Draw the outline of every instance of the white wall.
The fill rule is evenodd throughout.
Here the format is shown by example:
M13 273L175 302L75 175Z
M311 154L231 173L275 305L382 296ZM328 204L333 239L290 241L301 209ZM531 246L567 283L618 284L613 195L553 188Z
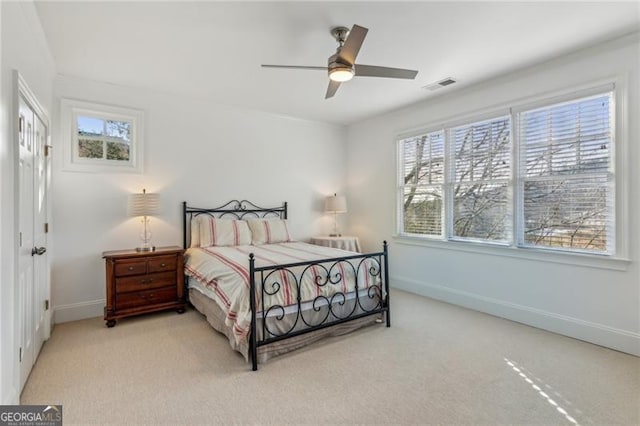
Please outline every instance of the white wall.
M635 354L640 355L640 284L639 253L640 219L640 174L637 166L640 162L639 129L640 74L639 57L640 45L636 34L475 86L451 92L401 110L352 125L348 130L348 194L350 206L349 231L361 237L365 250L377 249L381 240L390 240L390 269L392 286L469 307ZM630 219L628 231L630 262L615 263L624 270L605 269L589 265L579 266L533 259L506 257L504 253L474 252L446 249L447 242L438 247L407 244L405 240L395 237L396 150L394 140L399 133L429 124L535 96L588 83L617 75L628 77L628 109L625 119L628 126L628 153L620 161L626 165L629 177L622 188L628 205L624 212ZM456 245L448 242L449 249Z
M55 243L52 265L52 295L56 322L102 315L105 295L104 262L101 257L102 251L132 248L139 245L139 222L126 216L126 201L128 193L146 190L161 193L163 214L151 222L154 245L182 245L181 201L200 207L215 207L235 198L250 200L261 206L276 206L287 200L292 235L298 239L307 239L313 235L330 229L331 219L322 213L324 196L343 190L346 164L344 127L293 119L251 110L221 105L207 101L63 77L58 77L54 85L56 110L61 98L70 98L145 110L145 169L143 174L119 174L67 172L62 170L61 141L59 114L55 113L53 175L53 235Z
M52 80L55 74L55 68L33 2L2 2L0 4L0 59L0 206L0 261L1 265L0 280L0 404L14 404L18 402L19 371L15 311L17 302L15 288L17 277L17 260L14 254L17 243L16 201L17 197L16 160L14 114L13 108L14 98L13 70L19 71L30 88L36 96L44 109L51 111Z

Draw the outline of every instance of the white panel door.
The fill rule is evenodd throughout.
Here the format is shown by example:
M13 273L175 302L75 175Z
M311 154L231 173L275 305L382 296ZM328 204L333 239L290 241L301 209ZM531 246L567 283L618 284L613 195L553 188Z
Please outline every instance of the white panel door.
M47 194L48 158L46 150L47 134L47 128L40 118L35 114L34 119L34 142L35 146L34 157L34 204L33 208L34 216L34 246L35 250L34 261L34 350L36 358L44 341L48 336L45 325L49 323L46 320L47 308L45 304L49 297L48 290L49 274L47 254L47 229Z
M19 248L18 313L20 380L20 389L23 388L44 341L48 336L48 325L46 303L49 296L49 270L46 251L47 237L45 226L47 222L47 196L48 156L46 155L47 127L27 101L20 95L19 108L19 193Z
M35 313L34 304L34 262L32 251L34 244L34 163L34 113L22 97L20 97L19 108L19 213L19 243L18 302L19 355L20 367L20 390L24 385L35 361L34 346Z

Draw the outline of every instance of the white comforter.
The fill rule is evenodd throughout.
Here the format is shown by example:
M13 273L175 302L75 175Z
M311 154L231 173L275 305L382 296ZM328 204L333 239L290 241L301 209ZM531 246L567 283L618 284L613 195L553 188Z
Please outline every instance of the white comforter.
M235 339L239 342L248 337L251 319L249 289L249 253L255 254L255 267L285 264L340 257L360 254L342 250L298 242L290 242L275 244L196 248L191 248L186 251L185 273L210 289L214 295L214 299L226 314L225 323L233 328ZM265 296L264 301L259 287L261 282L260 273L256 273L256 296L258 311L268 310L273 305L285 306L297 303L299 291L301 302L312 300L318 296L330 297L336 293L347 293L355 290L355 278L357 270L357 289L363 289L379 283L379 265L373 259L355 259L350 261L339 262L333 268L331 263L308 267L298 267L275 272L265 278L265 289L275 294ZM371 275L371 270L376 271L375 275Z

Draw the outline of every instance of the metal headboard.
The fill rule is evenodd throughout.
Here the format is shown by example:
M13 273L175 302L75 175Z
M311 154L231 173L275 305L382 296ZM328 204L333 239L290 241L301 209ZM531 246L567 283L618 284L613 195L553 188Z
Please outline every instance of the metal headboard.
M213 208L201 208L188 206L186 201L182 202L183 210L183 248L188 248L190 243L191 231L191 219L200 215L207 215L212 217L236 219L255 218L265 218L274 217L283 219L287 219L287 202L283 202L281 206L268 208L261 207L247 200L231 200L223 205Z

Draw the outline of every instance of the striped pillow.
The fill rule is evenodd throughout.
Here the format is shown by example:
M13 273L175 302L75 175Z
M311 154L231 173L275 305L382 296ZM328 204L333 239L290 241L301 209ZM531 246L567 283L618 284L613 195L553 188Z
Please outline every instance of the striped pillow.
M200 247L200 216L196 216L191 219L190 224L190 242L189 247L193 248L194 247Z
M199 221L200 223L200 247L219 246L224 246L247 245L251 244L251 232L246 222L239 220L223 219L211 217L201 217Z
M260 219L252 218L247 220L247 222L251 231L252 241L252 245L286 242L292 241L288 228L287 221L280 219Z

